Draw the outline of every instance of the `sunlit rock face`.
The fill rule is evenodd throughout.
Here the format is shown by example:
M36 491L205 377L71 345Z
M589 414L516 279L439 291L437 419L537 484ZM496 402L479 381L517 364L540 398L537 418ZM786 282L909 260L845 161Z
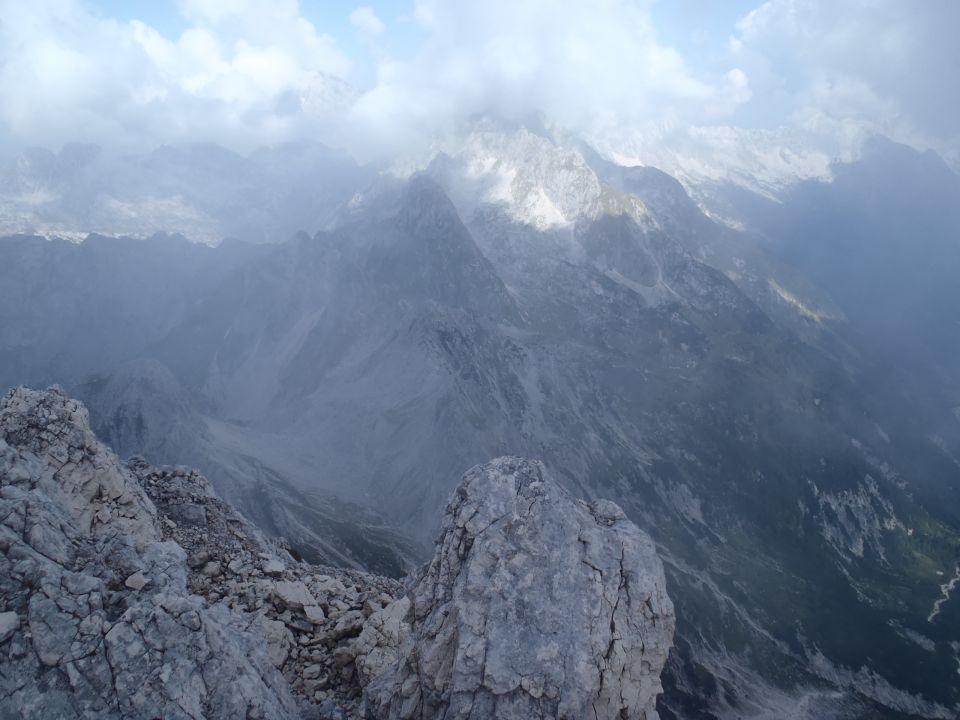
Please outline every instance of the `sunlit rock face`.
M396 667L385 671L367 689L368 717L397 719L458 718L657 718L655 703L674 628L673 606L666 593L663 570L651 540L634 525L612 501L576 502L551 479L541 464L514 457L504 457L468 471L448 505L433 560L412 576L409 587L411 605Z

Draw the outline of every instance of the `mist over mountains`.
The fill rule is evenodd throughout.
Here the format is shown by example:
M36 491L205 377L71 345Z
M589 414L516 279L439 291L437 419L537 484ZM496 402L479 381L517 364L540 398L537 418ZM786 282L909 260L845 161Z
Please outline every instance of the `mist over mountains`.
M440 717L635 717L639 720L907 720L960 718L960 100L957 2L889 0L586 0L582 2L381 0L360 6L292 0L191 0L144 4L88 0L0 1L0 714L135 717L431 720Z
M177 198L184 210L162 233L141 239L91 235L79 242L21 234L0 240L0 386L62 384L88 404L95 429L119 454L200 467L221 494L269 534L284 537L306 558L396 575L422 560L452 483L469 466L503 454L536 457L578 497L614 499L656 541L677 613L678 634L663 678L660 717L952 717L956 710L960 613L941 588L956 572L960 534L960 380L954 360L960 339L957 290L960 178L939 159L879 138L865 146L861 160L833 167L831 181L797 181L773 199L732 183L698 186L699 204L680 182L656 168L618 166L578 139L523 125L482 123L460 143L444 147L407 176L379 172L319 147L262 151L245 158L214 147L166 148L110 166L89 149L25 154L3 185L18 208L28 185L42 201L21 210L56 227L119 223L105 198ZM707 195L738 227L711 219ZM145 234L156 229L146 214L135 216ZM239 238L203 245L217 234Z
M115 236L148 237L158 232L182 234L194 242L216 244L229 237L253 243L280 242L304 228L321 228L330 223L333 214L361 187L370 181L370 172L358 167L347 155L314 143L303 142L261 150L244 157L214 144L163 146L143 155L116 155L95 145L68 144L56 152L40 147L27 150L3 166L0 182L0 215L4 234L31 233L79 240L91 232Z

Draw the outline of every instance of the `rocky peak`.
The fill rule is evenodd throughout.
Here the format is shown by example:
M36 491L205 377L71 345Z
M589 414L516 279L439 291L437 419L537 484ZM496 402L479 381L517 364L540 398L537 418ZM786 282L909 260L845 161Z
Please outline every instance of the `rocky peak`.
M206 479L184 467L153 467L137 457L125 465L93 436L85 408L55 387L42 393L17 387L0 400L0 717L40 718L123 717L204 718L355 718L360 694L353 654L337 648L355 643L367 618L399 595L399 584L385 578L298 563L281 546L268 541L230 506L214 496Z
M428 167L428 172L442 183L465 218L469 220L480 205L492 205L503 209L511 221L545 231L567 225L585 213L591 214L601 201L603 190L600 180L577 149L559 139L524 128L510 129L480 127L441 148Z
M674 615L653 543L611 501L576 501L551 479L540 463L508 456L469 470L447 507L434 558L410 578L407 589L411 604L402 633L397 665L374 680L366 689L370 717L410 720L440 717L517 718L656 718L655 701L661 689L659 677L673 637Z
M0 438L9 446L16 448L39 467L40 474L30 478L30 488L51 494L72 517L74 523L80 531L95 536L121 531L137 544L143 546L160 539L155 520L156 511L143 489L134 481L113 453L98 442L92 431L87 410L80 402L71 399L56 385L43 394L18 387L7 393L0 411Z
M55 387L42 393L17 387L0 399L0 717L45 718L125 717L314 719L467 717L651 718L673 629L673 613L653 544L611 502L576 502L551 480L539 463L504 457L468 472L447 508L434 559L408 579L406 595L396 581L361 572L311 565L293 558L281 542L270 542L242 516L215 495L200 473L183 467L155 467L137 457L124 464L92 434L85 407Z
M363 219L338 228L334 241L342 250L343 256L352 260L346 273L359 268L363 280L374 287L363 290L363 298L372 292L382 294L390 304L427 301L501 319L517 317L518 311L506 288L464 224L453 202L434 179L424 174L417 174L400 186L383 189L362 200L367 204ZM346 282L340 277L338 286L356 287L358 279L350 277Z

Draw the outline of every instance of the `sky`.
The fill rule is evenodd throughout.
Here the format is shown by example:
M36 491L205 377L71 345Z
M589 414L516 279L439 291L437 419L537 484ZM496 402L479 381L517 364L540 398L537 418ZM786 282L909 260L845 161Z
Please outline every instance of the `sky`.
M653 136L679 128L713 128L802 133L839 147L877 132L960 160L960 44L953 38L960 25L960 2L953 0L605 0L369 0L151 0L0 0L0 151L13 152L33 144L56 148L68 142L92 142L125 150L182 142L217 142L240 151L309 137L371 154L396 152L481 115L520 119L534 116L587 137Z

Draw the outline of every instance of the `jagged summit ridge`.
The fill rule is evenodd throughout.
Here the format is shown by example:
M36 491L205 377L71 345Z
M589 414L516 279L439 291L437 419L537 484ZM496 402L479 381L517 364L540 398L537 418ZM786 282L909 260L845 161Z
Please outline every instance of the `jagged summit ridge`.
M0 718L309 718L436 717L435 711L447 706L447 717L460 717L469 706L476 717L522 717L532 707L540 717L575 718L589 707L599 719L624 713L650 719L673 629L673 613L652 543L611 503L577 503L549 480L539 463L505 457L469 472L448 507L434 559L409 579L406 595L396 581L360 572L311 565L296 560L213 494L205 478L185 467L155 467L136 457L124 464L92 434L86 408L56 388L41 392L16 387L0 399ZM450 610L463 621L458 648L443 619ZM410 675L418 659L443 665L441 673ZM520 650L510 649L520 615L529 619ZM487 659L477 668L477 652Z

